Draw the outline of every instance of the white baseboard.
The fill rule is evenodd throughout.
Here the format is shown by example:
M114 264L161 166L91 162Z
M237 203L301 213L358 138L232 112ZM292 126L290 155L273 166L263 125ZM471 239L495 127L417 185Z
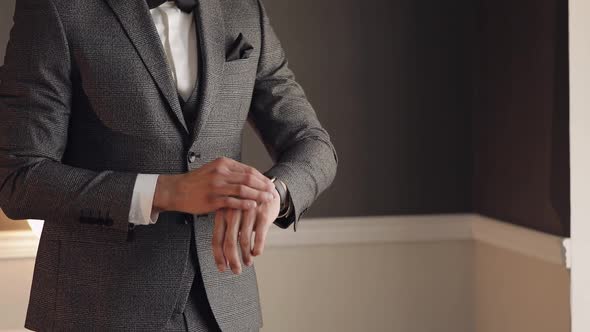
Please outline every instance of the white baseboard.
M343 217L335 218L306 218L299 221L297 232L293 232L293 228L283 229L272 227L267 237L267 247L278 247L324 245L339 245L369 243L391 243L472 240L492 245L552 263L566 265L565 255L563 247L563 238L503 222L476 214L435 214L431 215ZM37 250L38 240L32 231L0 231L0 259L34 258Z
M282 246L323 245L392 242L415 242L434 241L467 240L471 239L471 233L469 225L474 215L469 214L438 214L436 215L387 216L371 216L328 218L306 218L299 221L297 231L293 233L293 228L283 229L272 227L267 238L268 244L272 246Z
M25 230L21 231L4 231L0 232L0 259L9 259L32 258L36 256L38 244L38 238L32 231Z
M325 245L388 242L415 242L469 240L477 241L553 263L566 265L566 255L563 244L564 238L504 222L477 214L436 214L438 215L383 216L301 219L295 234L291 228L285 230L273 227L268 237L269 245L278 246Z
M531 257L557 264L566 265L566 255L564 247L564 238L504 222L498 220L475 214L471 222L472 235L474 240L519 253Z

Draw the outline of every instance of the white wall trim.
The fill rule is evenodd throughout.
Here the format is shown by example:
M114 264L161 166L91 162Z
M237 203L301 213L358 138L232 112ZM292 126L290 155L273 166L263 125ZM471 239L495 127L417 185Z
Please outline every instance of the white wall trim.
M297 232L293 232L293 228L283 229L272 226L267 237L267 247L280 247L326 245L341 245L375 243L392 243L473 240L492 245L549 262L566 265L563 243L563 238L503 222L476 214L434 214L429 215L342 217L334 218L305 218L299 221ZM0 259L35 258L39 239L30 231L9 231L0 233Z
M478 241L552 263L566 265L566 255L563 244L564 238L507 223L477 214L440 214L436 215L355 217L302 219L298 225L297 232L293 233L291 227L287 233L282 229L273 227L267 237L269 246L333 245L341 244L353 244L386 242L390 243L401 242L418 242L468 240Z
M437 214L433 215L391 216L371 216L328 218L304 218L299 221L297 231L293 232L292 225L288 230L272 227L267 237L268 245L281 247L286 246L317 245L354 244L385 242L410 242L468 240L472 237L469 225L474 215L468 214Z
M38 245L38 237L34 235L34 232L24 230L22 231L4 231L0 232L0 259L10 259L33 258L36 256Z
M519 253L526 256L557 264L566 265L566 255L563 244L564 238L508 223L476 214L471 221L471 226L474 240Z

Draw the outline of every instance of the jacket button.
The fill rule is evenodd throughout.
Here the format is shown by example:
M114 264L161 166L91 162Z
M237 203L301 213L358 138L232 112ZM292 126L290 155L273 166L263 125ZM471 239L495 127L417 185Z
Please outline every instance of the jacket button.
M198 156L195 152L191 151L188 156L188 161L191 163L195 162L196 158L201 156L199 154Z

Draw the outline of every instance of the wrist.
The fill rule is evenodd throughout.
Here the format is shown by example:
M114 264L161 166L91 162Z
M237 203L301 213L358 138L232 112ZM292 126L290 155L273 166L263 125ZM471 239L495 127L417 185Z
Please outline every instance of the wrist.
M287 187L285 183L279 179L277 178L276 182L278 182L282 189L283 193L284 196L282 201L281 202L279 214L279 218L285 217L289 215L291 210L290 195Z
M286 192L285 187L279 179L275 177L270 177L271 181L274 183L275 187L275 191L279 198L279 209L281 210L283 209L285 204Z
M159 212L174 210L173 204L173 199L177 181L177 175L165 175L163 174L158 176L158 178L154 195L153 206L153 212L156 213L161 213Z

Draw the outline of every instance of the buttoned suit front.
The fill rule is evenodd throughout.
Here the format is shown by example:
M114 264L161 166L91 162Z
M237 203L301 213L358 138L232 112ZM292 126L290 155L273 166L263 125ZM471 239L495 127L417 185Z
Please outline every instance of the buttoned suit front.
M201 63L197 107L193 126L187 125L161 44L144 0L18 0L4 64L0 71L0 206L10 219L45 219L37 254L25 327L35 330L155 331L164 329L171 316L184 311L192 279L188 277L191 239L196 247L199 271L213 315L223 331L245 331L263 326L255 266L243 266L241 275L217 271L211 247L214 213L194 215L176 211L161 212L156 224L130 228L128 217L134 183L138 173L176 174L194 170L222 156L241 161L242 132L247 121L255 128L275 163L265 174L278 177L287 185L294 209L288 218L294 225L334 179L338 160L334 146L289 67L285 54L260 0L199 0L197 8ZM226 62L226 56L240 32L253 47L249 57Z

